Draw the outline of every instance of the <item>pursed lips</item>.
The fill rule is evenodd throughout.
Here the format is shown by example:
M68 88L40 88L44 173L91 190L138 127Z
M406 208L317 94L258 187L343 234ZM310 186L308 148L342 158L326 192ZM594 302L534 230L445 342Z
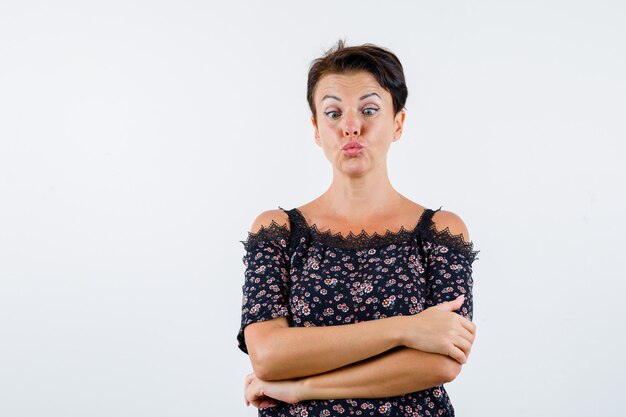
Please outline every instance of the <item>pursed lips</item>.
M364 146L359 143L355 141L352 141L348 143L341 149L345 150L354 149L360 149L364 147Z

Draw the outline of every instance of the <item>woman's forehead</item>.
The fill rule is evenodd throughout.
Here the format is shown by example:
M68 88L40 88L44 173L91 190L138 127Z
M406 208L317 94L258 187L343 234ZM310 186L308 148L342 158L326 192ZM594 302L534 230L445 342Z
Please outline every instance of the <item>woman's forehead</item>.
M380 85L376 79L371 73L364 71L342 74L329 74L322 77L318 83L316 91L317 100L332 92L334 95L341 94L354 94L376 92L382 97L383 92L386 92Z

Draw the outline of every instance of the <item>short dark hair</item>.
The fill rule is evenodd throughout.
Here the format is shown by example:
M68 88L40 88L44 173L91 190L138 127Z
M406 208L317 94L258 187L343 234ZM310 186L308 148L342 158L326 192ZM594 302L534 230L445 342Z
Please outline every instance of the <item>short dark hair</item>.
M313 115L317 121L314 99L314 93L317 85L322 77L329 74L342 74L360 71L366 71L372 74L383 88L390 92L393 102L394 115L404 108L408 94L402 65L396 55L387 49L368 43L358 46L346 47L344 41L340 39L334 47L324 52L323 56L314 60L311 64L308 75L307 92L307 99Z

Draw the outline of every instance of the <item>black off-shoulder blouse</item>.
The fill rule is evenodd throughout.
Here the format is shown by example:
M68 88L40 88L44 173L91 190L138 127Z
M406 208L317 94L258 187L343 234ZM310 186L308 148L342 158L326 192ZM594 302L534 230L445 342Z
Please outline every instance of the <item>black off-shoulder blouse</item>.
M371 235L364 231L357 235L351 233L347 236L319 230L315 224L310 226L298 208L288 210L278 207L289 215L290 227L273 222L255 233L249 232L244 244L245 279L243 286L241 325L237 335L238 348L248 354L243 331L248 324L286 316L291 326L305 327L347 324L399 315L414 315L431 306L465 295L465 301L458 313L471 320L473 316L472 265L479 251L473 250L473 242L464 242L462 235L452 235L448 228L438 232L431 218L438 210L425 209L414 228L380 234L375 233ZM445 388L441 386L393 397L322 400L308 400L293 404L278 402L278 406L258 410L258 415L267 417L320 416L454 416L454 410Z

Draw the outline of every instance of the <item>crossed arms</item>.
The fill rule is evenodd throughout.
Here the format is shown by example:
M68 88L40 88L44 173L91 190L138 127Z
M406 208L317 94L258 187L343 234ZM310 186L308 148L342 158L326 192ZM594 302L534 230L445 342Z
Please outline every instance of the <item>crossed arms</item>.
M304 378L303 382L307 387L308 399L361 398L373 398L400 395L433 387L453 380L461 370L461 364L447 355L422 351L403 346L403 321L407 317L398 316L346 325L315 327L289 327L285 317L248 325L244 331L254 372L261 379L271 381Z
M443 258L451 255L445 247L442 253L434 254L431 274L452 276L450 283L461 278L468 287L456 286L463 294L467 293L468 299L460 298L450 301L451 292L442 290L448 284L437 278L439 288L428 303L432 306L413 316L397 316L351 324L313 327L289 327L285 311L280 311L280 317L248 324L244 330L246 344L254 372L258 378L267 381L299 380L309 388L309 398L302 399L371 398L400 395L433 387L453 380L459 373L469 354L475 335L475 326L471 321L472 302L471 293L471 275L467 265L460 263L464 258L452 257L448 261ZM438 229L446 228L457 236L469 238L466 227L454 213L439 211L433 219ZM272 258L286 248L276 245L266 249L264 260ZM258 231L262 221L260 215L252 229ZM284 305L286 298L277 300L275 304ZM261 276L254 275L256 282L264 280ZM460 309L460 315L453 312Z

